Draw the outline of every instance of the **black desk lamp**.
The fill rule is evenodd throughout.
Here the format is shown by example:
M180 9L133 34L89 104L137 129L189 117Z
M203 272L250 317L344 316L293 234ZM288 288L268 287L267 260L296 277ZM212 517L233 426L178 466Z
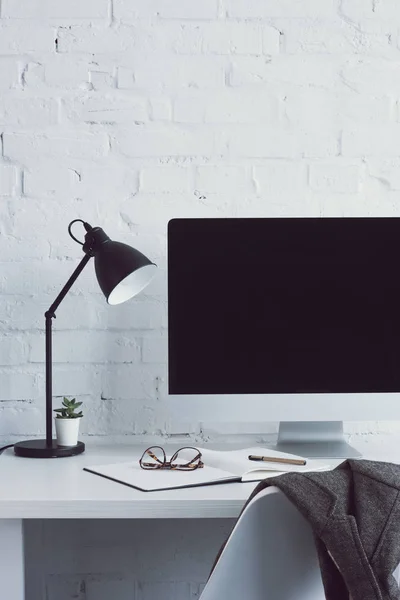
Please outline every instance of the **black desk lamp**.
M154 276L156 265L141 253L128 245L111 240L100 227L93 227L80 219L75 219L69 225L68 230L71 237L78 243L82 245L85 255L45 315L46 329L46 440L33 440L16 443L13 448L16 455L26 457L47 458L72 456L82 453L86 446L80 441L76 446L66 447L59 447L52 436L52 319L56 317L55 312L62 301L86 265L93 256L95 260L95 269L98 282L109 304L116 305L124 302L137 294L144 289ZM76 222L82 222L86 232L84 244L72 234L71 227Z

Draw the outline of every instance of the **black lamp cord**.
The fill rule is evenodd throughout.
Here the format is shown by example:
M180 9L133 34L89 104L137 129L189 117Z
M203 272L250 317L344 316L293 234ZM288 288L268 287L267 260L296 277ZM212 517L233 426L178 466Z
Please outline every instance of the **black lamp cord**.
M68 232L70 236L74 241L83 246L84 242L81 241L74 236L72 232L72 227L75 223L80 222L83 224L86 231L87 232L91 231L93 229L91 225L81 219L73 219L75 220L71 221L68 227Z
M1 448L0 449L0 453L1 453L5 450L14 446L14 444L10 444L5 446Z

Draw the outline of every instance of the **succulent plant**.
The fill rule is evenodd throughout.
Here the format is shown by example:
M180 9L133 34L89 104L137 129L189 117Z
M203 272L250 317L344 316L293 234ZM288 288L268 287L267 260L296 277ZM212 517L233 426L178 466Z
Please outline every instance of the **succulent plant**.
M62 407L60 408L54 409L54 412L58 413L56 418L71 419L79 418L83 416L83 411L75 412L82 404L82 402L76 402L76 399L69 400L68 398L64 397L62 403Z

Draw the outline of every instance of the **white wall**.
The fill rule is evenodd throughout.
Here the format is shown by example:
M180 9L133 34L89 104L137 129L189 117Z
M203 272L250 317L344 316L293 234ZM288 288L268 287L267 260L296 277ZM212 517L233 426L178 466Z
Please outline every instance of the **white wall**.
M0 131L2 135L0 166L0 288L2 300L0 323L0 437L5 440L44 433L43 314L83 253L67 235L67 223L77 216L104 227L111 236L136 246L160 264L159 278L137 299L119 307L108 307L101 296L90 264L58 311L54 340L54 394L76 396L85 403L84 431L96 436L181 434L182 426L171 420L165 408L166 363L165 231L168 219L175 216L364 215L397 215L400 197L399 50L398 26L400 7L396 0L119 0L2 0L0 16ZM183 428L200 439L247 431L243 426L213 427L211 414L205 427L193 422ZM275 424L256 424L249 432L275 432ZM348 426L348 431L370 431L362 425Z
M116 438L133 434L140 440L186 432L203 441L228 433L233 437L274 433L276 424L214 427L209 414L206 427L192 422L184 432L165 412L166 363L165 227L169 218L177 216L265 216L400 215L399 33L400 3L395 0L2 0L0 11L0 293L0 442L44 433L43 314L81 257L81 249L68 238L67 223L78 217L105 228L109 235L138 247L160 265L159 278L136 300L120 307L108 307L100 295L92 268L88 267L60 309L55 323L54 350L54 395L74 395L85 402L85 433ZM378 432L400 431L397 424L347 424L347 431L372 439ZM91 572L103 572L106 563L100 557ZM137 598L167 598L156 592L146 596L138 592ZM81 592L80 600L101 597ZM47 598L62 600L59 591Z

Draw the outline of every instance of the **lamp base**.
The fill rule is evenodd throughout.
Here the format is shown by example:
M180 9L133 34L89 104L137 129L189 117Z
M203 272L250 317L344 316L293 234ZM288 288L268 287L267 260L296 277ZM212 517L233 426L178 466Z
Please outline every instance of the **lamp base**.
M53 458L74 456L84 452L85 448L85 444L79 441L76 446L58 446L56 440L53 441L51 446L47 445L46 440L31 440L29 441L19 442L14 445L14 453L18 456L32 458Z

